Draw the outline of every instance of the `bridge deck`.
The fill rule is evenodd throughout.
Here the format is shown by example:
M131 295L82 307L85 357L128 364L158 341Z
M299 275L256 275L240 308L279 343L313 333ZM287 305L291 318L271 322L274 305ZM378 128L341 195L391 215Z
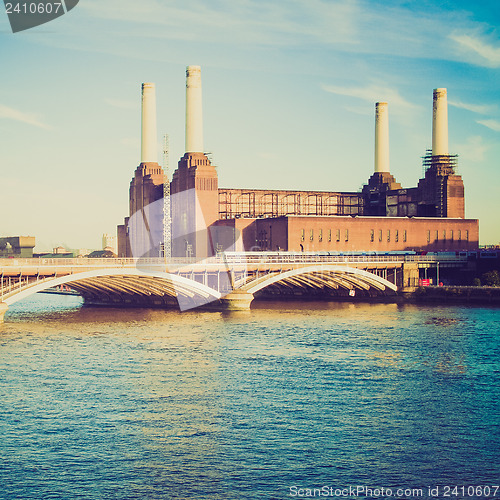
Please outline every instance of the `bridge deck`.
M205 259L187 258L94 258L64 258L0 259L0 271L6 272L17 267L22 267L26 273L29 268L38 269L52 267L56 269L71 267L94 269L101 267L113 268L118 267L128 268L135 267L163 266L164 269L186 268L190 266L230 266L238 264L311 264L316 263L369 264L378 263L400 265L405 262L407 263L451 265L462 264L467 261L467 257L458 255L330 255L303 253L261 253L244 252L240 253L223 254Z
M378 294L393 292L418 285L418 267L442 267L463 266L468 263L465 256L449 255L340 255L297 253L227 253L203 260L195 259L162 259L158 258L136 259L129 258L107 259L78 258L74 259L0 259L0 301L8 305L29 295L53 286L65 284L82 294L86 300L95 302L131 304L135 301L141 303L169 304L174 300L183 300L187 308L196 307L203 303L220 300L226 295L238 292L244 302L249 304L253 294L266 288L266 293L315 293L323 291L331 293L355 295L356 291L369 297Z

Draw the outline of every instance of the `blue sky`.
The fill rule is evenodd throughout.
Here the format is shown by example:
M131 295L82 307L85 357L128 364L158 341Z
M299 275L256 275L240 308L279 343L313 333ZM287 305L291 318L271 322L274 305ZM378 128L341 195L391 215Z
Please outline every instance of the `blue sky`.
M140 84L147 81L156 82L159 151L163 134L169 133L172 171L184 148L185 67L190 64L202 66L205 149L213 153L221 187L243 187L357 191L373 172L374 110L376 100L389 102L391 173L406 187L415 186L422 174L421 157L431 145L432 91L439 86L448 88L450 153L459 154L459 174L463 176L466 190L466 217L479 218L481 244L500 244L498 217L500 178L500 4L497 0L471 1L251 0L82 0L70 13L39 27L12 35L5 11L0 12L0 187L0 235L35 235L39 251L61 244L74 248L99 248L102 233L113 233L128 213L128 186L140 158Z

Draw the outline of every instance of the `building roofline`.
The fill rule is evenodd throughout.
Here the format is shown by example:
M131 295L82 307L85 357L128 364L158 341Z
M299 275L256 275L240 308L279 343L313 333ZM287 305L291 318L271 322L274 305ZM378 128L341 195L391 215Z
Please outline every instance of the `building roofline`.
M250 219L258 220L292 218L307 218L330 219L343 219L350 220L354 219L371 220L403 220L434 221L459 221L476 222L480 220L476 218L462 218L440 217L428 217L406 216L402 217L384 216L370 216L348 215L331 215L297 214L292 214L290 215L283 215L272 217L234 217L226 219L218 219L221 220L230 220L235 219L239 220Z

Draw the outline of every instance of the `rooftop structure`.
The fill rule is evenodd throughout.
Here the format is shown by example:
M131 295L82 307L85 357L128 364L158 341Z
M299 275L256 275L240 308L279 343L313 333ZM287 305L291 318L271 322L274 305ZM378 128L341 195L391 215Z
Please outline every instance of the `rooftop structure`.
M10 257L29 258L33 257L33 249L35 246L35 237L31 236L16 236L12 237L0 237L0 257Z

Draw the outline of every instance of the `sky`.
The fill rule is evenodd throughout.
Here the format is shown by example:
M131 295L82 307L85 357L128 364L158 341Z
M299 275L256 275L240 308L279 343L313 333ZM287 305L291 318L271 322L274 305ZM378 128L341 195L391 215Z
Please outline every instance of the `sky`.
M13 34L2 4L0 15L0 236L35 235L39 252L61 245L70 248L100 248L103 233L116 234L116 227L128 213L128 187L140 159L140 118L141 82L156 83L159 162L163 163L161 152L164 133L170 136L170 173L184 152L185 69L189 64L202 66L204 144L218 170L219 187L358 191L374 171L374 102L388 101L391 172L404 187L415 187L422 174L422 157L431 145L433 88L448 88L450 154L459 154L458 171L465 183L466 217L480 219L480 244L499 244L500 165L500 3L496 0L468 1L338 0L81 0L72 11L44 25Z

